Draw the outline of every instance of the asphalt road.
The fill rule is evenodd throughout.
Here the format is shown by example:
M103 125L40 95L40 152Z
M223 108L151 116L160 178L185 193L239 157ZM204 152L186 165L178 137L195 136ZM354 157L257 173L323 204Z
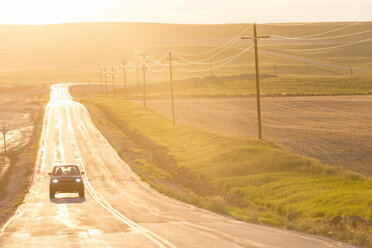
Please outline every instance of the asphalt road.
M242 222L191 206L161 195L139 179L121 159L93 124L85 107L73 100L68 93L68 85L56 85L51 87L51 97L45 112L41 142L37 162L37 169L30 192L16 213L0 230L0 247L197 247L303 247L352 247L352 246L323 238L286 230ZM79 198L74 194L57 194L57 199L50 201L48 192L49 180L48 174L55 163L77 163L85 172L86 198Z

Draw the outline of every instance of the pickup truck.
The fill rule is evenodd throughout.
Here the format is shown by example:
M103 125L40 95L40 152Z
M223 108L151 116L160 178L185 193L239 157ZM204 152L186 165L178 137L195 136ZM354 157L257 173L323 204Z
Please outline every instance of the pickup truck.
M50 184L49 189L50 199L54 199L56 193L64 193L75 192L79 194L79 197L84 197L84 184L82 176L85 172L80 172L78 165L55 165L52 172L47 174L50 175Z

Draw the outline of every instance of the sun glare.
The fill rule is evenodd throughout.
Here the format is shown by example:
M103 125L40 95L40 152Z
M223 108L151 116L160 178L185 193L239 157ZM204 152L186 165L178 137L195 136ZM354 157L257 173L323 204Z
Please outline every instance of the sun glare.
M70 0L58 1L32 0L34 1L24 0L17 1L9 1L6 3L0 3L1 12L0 19L0 23L11 24L24 24L33 25L50 24L72 22L80 22L95 21L94 17L106 14L102 11L97 15L97 14L102 7L102 2L93 0L89 1L85 0L74 1Z
M122 0L65 0L61 1L53 0L0 0L0 24L26 24L33 25L78 22L150 22L173 23L200 24L261 22L291 22L324 21L335 21L370 20L371 1L359 0L358 5L346 0L338 0L338 11L329 12L328 9L334 6L334 1L284 0L280 1L260 0L232 0L228 1L198 0L182 0L178 1L170 0L138 0L134 1Z

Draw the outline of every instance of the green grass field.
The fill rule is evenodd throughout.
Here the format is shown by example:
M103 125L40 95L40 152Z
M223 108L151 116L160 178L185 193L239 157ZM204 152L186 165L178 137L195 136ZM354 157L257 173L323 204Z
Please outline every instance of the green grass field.
M187 178L177 177L174 168L156 165L148 158L139 159L137 168L147 171L142 176L151 185L164 193L193 204L248 221L278 226L331 237L336 239L372 247L372 181L361 176L325 165L318 161L293 154L271 143L238 136L230 136L203 131L189 126L181 125L173 126L171 121L163 117L156 112L132 103L126 103L101 97L79 98L90 110L94 109L103 115L99 117L90 111L96 124L100 129L99 123L109 123L123 133L124 139L126 130L134 130L135 137L145 137L158 146L164 148L176 167L186 171ZM170 187L171 182L183 187L187 193L183 193ZM168 164L168 160L163 158L160 164Z

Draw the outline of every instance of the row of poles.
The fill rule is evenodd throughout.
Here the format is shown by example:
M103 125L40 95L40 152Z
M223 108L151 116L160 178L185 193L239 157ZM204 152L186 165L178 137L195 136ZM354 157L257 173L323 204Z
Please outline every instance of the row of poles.
M256 24L253 24L254 37L244 36L240 39L249 39L254 42L255 54L255 61L256 83L256 88L257 110L258 132L258 137L261 141L262 137L262 124L261 111L260 88L259 66L258 55L258 43L260 39L269 38L271 36L257 36ZM168 58L169 63L170 79L170 95L171 99L172 119L173 125L177 124L176 123L175 116L174 96L173 73L173 61L178 59L172 57L172 51L169 51ZM142 54L143 87L143 106L146 107L146 60L147 54ZM107 74L109 73L106 67L100 69L100 73L101 91L103 91L103 80L105 87L105 95L108 96L107 79ZM124 96L126 102L128 100L127 83L126 60L124 58L122 62L123 70ZM114 75L115 69L113 65L111 68L112 79L113 97L115 100L115 77ZM137 85L138 83L138 62L137 64Z
M175 114L174 97L173 74L173 61L177 59L172 57L172 53L173 52L169 51L168 58L169 63L170 75L170 93L171 97L172 115L172 121L175 126ZM146 58L147 54L144 54L140 56L142 56L142 60L143 82L143 106L146 107ZM105 90L105 95L108 96L107 77L108 72L107 68L103 67L105 68L100 68L100 79L101 91L103 91L103 82L104 80ZM126 60L124 58L122 62L123 70L124 95L125 101L128 101L127 80L126 64ZM115 85L114 66L112 66L111 69L112 81L113 97L115 100ZM138 79L138 68L137 70L137 81Z

